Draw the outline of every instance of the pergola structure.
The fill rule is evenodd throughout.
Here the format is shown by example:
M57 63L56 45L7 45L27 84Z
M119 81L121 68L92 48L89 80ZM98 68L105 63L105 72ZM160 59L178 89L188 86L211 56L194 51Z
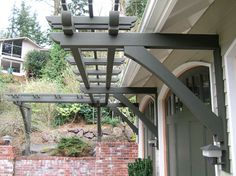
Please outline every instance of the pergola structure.
M224 152L222 159L223 167L227 170L229 169L227 139L226 119L224 101L225 103L222 75L221 61L222 61L218 35L180 34L148 33L119 32L131 29L134 25L135 21L135 17L121 17L119 14L119 0L115 0L114 10L109 12L109 17L95 17L93 14L93 5L92 0L88 0L89 4L89 16L73 16L68 8L65 0L62 0L62 7L61 16L51 16L46 18L53 29L60 30L60 32L52 32L50 35L53 40L66 50L71 52L72 56L67 59L70 64L76 66L75 74L81 76L78 78L84 85L82 89L84 95L37 95L29 94L7 95L8 99L17 103L21 109L24 109L24 103L29 102L47 102L54 103L58 102L83 103L87 103L92 106L97 107L99 112L101 106L108 106L125 120L137 134L138 130L117 108L122 105L128 107L137 115L156 137L158 137L158 129L136 106L129 101L125 94L157 94L157 88L135 87L120 87L118 75L122 72L119 66L124 63L124 57L117 57L117 52L123 52L125 56L133 60L138 63L160 79L175 93L198 120L215 135L215 139L220 142ZM180 81L157 59L147 50L152 48L159 49L177 49L200 50L209 50L213 51L215 72L218 109L218 116L207 107ZM100 113L99 113L97 119L98 129L98 140L101 140L101 134ZM86 51L93 52L93 57L87 58L82 53ZM119 104L111 104L109 100L111 96L119 101ZM100 51L106 52L106 57L97 57ZM23 117L27 114L24 110L21 110Z

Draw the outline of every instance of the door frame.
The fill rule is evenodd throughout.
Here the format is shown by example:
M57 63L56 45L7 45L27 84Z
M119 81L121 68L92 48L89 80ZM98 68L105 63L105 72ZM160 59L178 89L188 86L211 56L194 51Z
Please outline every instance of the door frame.
M159 140L159 165L160 171L159 169L160 176L167 176L168 172L168 167L167 148L167 143L166 138L167 140L166 127L166 108L165 101L167 96L170 89L165 85L163 85L159 93L158 100L158 120ZM195 62L188 62L181 65L174 69L172 73L177 77L178 77L185 72L195 67L202 66L208 67L209 69L210 83L211 95L212 111L217 113L216 109L216 105L217 103L215 98L214 97L216 91L212 84L214 82L215 78L213 72L213 67L212 63L203 62L197 61L193 61Z
M229 135L231 143L231 149L232 165L231 163L232 169L232 173L236 174L236 130L234 126L232 125L236 123L235 115L236 117L236 107L235 109L236 99L235 101L236 93L235 91L236 87L236 81L235 77L236 73L236 39L235 39L230 46L226 52L224 56L224 60L225 74L225 79L227 95L228 95L226 99L226 104L228 105L226 111L228 112L227 114L229 122L229 127L230 131Z
M139 106L139 110L142 112L144 112L151 101L154 105L154 124L157 125L158 125L157 122L157 103L156 96L146 95L141 99ZM144 158L145 156L145 151L144 129L144 125L142 121L140 119L138 122L139 129L138 142L138 155L140 158ZM156 163L153 166L154 170L153 168L154 175L155 173L157 175L159 171L159 165L158 167L159 159L158 161L159 157L158 158L159 153L156 147L155 148L155 161L152 163Z

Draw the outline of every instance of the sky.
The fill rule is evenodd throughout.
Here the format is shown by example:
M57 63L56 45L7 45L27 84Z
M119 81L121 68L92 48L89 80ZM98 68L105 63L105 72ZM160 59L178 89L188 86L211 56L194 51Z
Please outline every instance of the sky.
M38 16L38 21L40 24L43 30L49 28L48 24L45 18L47 16L48 16L52 15L53 11L52 12L53 8L51 4L52 4L52 0L43 0L43 2L38 2L35 0L25 0L26 4L31 6L32 8L32 14L35 12ZM20 7L22 0L0 0L0 29L1 31L7 28L9 23L9 17L11 14L11 10L13 6L13 4L16 4L16 7ZM104 16L108 16L110 11L112 7L111 2L113 1L109 0L93 0L94 12L94 16L98 16L99 15ZM71 0L67 0L68 3Z

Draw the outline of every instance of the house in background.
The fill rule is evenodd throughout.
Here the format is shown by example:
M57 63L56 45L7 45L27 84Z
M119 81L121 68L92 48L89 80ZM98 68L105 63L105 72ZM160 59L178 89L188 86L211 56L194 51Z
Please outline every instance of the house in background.
M217 0L149 0L141 23L140 32L180 33L201 34L218 34L221 50L223 75L221 78L224 82L224 86L226 114L228 141L227 146L229 149L229 162L230 170L225 171L220 165L212 165L208 164L202 155L201 147L215 142L211 133L206 127L199 122L175 94L161 81L156 77L134 61L130 60L126 69L123 79L122 86L127 87L158 87L158 97L150 96L138 96L139 108L158 128L159 136L156 140L149 129L139 120L139 157L144 158L149 156L153 159L155 175L166 176L228 176L236 175L236 128L234 127L236 123L236 19L236 0L230 0L227 1ZM150 52L200 99L215 113L218 114L216 85L215 82L215 68L212 51L184 50L150 49ZM152 146L154 140L158 141L158 147Z
M3 73L7 73L11 72L13 75L18 76L24 76L25 74L23 67L24 60L26 55L29 51L36 50L42 50L43 48L38 45L30 39L26 37L20 37L18 38L12 38L4 39L0 39L0 66L1 70Z

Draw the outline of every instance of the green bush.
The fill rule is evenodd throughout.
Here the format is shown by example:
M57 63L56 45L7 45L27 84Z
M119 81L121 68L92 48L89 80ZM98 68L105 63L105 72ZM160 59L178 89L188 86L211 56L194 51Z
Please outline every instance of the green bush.
M42 71L43 78L44 78L55 81L55 80L60 83L63 82L62 73L67 69L68 65L66 61L65 62L65 58L67 54L58 44L53 44L50 50L50 60L48 61L46 65Z
M134 163L129 163L128 166L128 170L129 176L152 176L153 172L152 161L149 156L147 159L136 159Z
M80 108L80 104L59 104L56 108L55 114L54 116L53 125L58 126L58 125L62 125L66 123L71 122L77 118L77 113L79 112Z
M41 51L34 50L27 53L24 65L24 67L27 73L27 76L30 78L41 78L42 74L42 71L46 65L50 57L48 52L42 51Z
M101 121L102 124L109 124L113 126L114 127L115 127L120 123L120 119L119 119L115 117L116 118L112 118L109 116L105 116L107 117L103 117Z
M58 144L56 149L54 151L52 155L62 156L79 157L87 156L91 155L92 151L92 146L80 139L81 138L75 137L70 137L68 138L61 138Z
M87 104L80 104L80 108L79 115L83 117L84 120L88 123L93 123L93 119L94 121L93 117L96 118L97 116L97 108L94 108Z

